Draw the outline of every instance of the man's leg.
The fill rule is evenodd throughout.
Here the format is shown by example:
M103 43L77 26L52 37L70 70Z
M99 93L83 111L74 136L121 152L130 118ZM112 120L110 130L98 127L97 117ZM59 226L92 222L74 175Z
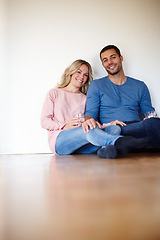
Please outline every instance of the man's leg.
M138 122L126 125L127 126L122 127L122 131L121 134L125 136L132 136L137 138L148 137L149 141L147 149L154 148L159 148L160 146L160 119L158 118L150 118L139 122Z

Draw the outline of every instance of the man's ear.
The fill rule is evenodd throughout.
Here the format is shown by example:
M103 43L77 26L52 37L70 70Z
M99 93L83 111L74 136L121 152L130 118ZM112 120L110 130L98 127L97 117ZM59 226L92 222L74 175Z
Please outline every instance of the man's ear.
M123 56L120 56L121 62L123 62Z

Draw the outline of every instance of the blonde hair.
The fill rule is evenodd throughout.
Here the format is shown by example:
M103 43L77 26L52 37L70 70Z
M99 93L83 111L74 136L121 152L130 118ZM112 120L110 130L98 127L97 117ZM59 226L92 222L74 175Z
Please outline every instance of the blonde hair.
M62 88L66 87L70 83L72 75L73 74L84 64L85 65L88 67L88 78L85 84L80 88L80 92L83 92L81 93L86 94L91 81L93 80L92 73L91 65L87 62L84 60L79 59L75 61L67 68L66 68L61 78L61 81L58 85L57 83L57 88Z

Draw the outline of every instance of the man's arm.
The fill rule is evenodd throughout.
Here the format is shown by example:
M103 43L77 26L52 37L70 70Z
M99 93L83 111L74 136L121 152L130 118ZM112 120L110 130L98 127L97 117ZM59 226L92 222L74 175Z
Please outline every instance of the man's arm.
M147 112L151 111L155 111L155 110L152 106L150 94L148 88L144 82L144 85L142 90L141 97L140 106L141 112L143 115L144 118L144 114Z
M85 121L82 125L84 132L89 132L89 128L92 129L94 129L96 126L97 124L101 129L102 125L98 122L97 122L99 110L100 104L100 94L96 85L96 82L92 81L88 89L87 95L87 99L85 113Z
M89 116L95 119L95 121L97 121L99 117L100 102L101 102L100 96L100 92L97 86L97 80L93 80L95 81L92 81L88 89L87 96L86 107L85 112L85 116Z
M117 120L111 122L106 124L105 123L102 125L97 121L96 121L90 116L86 116L85 118L85 122L83 123L82 124L83 129L85 133L88 132L89 132L89 128L92 129L93 129L97 126L96 125L101 129L105 128L106 127L111 125L115 125L126 126L126 124L124 122Z

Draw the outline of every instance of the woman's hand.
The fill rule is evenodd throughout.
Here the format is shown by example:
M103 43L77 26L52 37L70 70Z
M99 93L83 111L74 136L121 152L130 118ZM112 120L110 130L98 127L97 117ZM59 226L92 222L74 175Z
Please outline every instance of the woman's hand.
M61 129L65 130L72 129L72 128L81 127L82 125L80 121L78 120L80 119L74 118L71 119L67 122L69 123L66 123L64 127Z
M101 126L104 126L101 128L104 128L111 125L116 125L125 126L127 125L123 122L118 120L114 120L116 121L113 121L109 123L105 124L105 123Z

